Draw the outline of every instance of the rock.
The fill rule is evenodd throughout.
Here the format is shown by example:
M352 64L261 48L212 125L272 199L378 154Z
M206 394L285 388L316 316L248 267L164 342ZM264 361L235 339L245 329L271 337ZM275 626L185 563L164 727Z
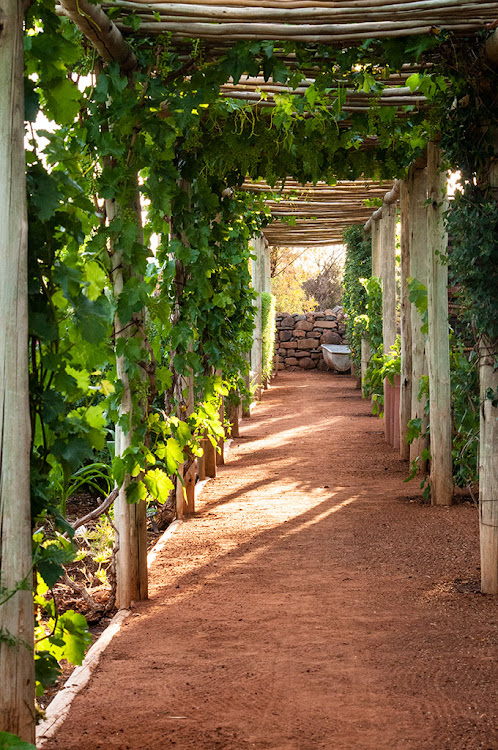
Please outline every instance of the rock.
M328 321L333 321L337 319L336 316L337 315L332 314L331 315L327 315L325 319Z
M321 371L327 371L328 369L328 367L324 360L320 360L317 365L317 369Z
M289 341L292 337L292 332L289 330L284 330L280 331L279 336L280 341Z
M322 355L321 352L313 352L311 353L311 357L313 360L317 360L322 359Z
M304 338L306 335L306 331L300 330L295 330L293 336L294 334L294 338Z
M345 333L346 331L346 327L344 323L340 322L338 324L338 329L339 333Z
M322 320L320 324L323 328L332 329L337 329L338 325L339 324L335 321Z
M277 368L278 370L282 370L285 369L285 365L282 363L278 363Z
M306 332L306 337L309 338L318 338L316 337L320 336L321 332L316 329L316 327L312 330L314 331Z
M326 309L324 312L324 313L326 317L329 316L333 315L333 310L331 309Z
M293 349L287 349L286 352L286 357L291 357L295 356L295 350Z
M296 321L299 321L306 320L306 315L302 314L300 314L295 316L294 316Z
M315 319L321 319L325 317L325 313L321 312L315 312L314 315Z
M299 361L297 358L293 357L288 357L285 361L285 363L286 367L295 366L297 366Z
M277 352L277 354L281 356L285 356L287 354L287 350L283 348L279 348Z
M313 369L315 366L315 364L311 358L307 357L299 360L299 366L304 369Z
M341 344L342 340L341 336L335 331L327 331L320 337L320 344Z
M340 311L342 311L342 307L341 305L337 305L332 309L332 313L336 314L337 313Z
M297 348L300 349L312 349L316 348L319 344L319 340L314 338L312 339L305 338L307 339L301 339L297 341Z
M286 349L294 349L296 344L296 342L292 341L288 341L284 342L281 342L280 347L281 348L285 350Z
M311 331L313 328L313 323L307 320L301 320L296 323L295 329L298 330Z
M305 351L296 351L295 356L296 358L300 358L309 357L309 352Z
M295 319L291 316L289 316L284 318L281 322L280 327L283 329L293 329L295 324Z

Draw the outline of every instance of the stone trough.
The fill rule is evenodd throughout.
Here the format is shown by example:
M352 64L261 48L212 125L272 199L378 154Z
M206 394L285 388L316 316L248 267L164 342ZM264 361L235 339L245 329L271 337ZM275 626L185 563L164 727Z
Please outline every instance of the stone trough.
M338 372L345 372L350 369L350 349L348 345L332 344L322 344L321 347L325 362L329 368L336 370Z

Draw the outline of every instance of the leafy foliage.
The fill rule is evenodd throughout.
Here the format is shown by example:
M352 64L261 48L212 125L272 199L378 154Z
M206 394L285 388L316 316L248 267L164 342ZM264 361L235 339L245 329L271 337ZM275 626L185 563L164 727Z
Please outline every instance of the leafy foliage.
M367 310L367 292L360 279L370 278L372 271L371 237L365 235L362 225L355 225L344 230L343 237L346 248L346 254L343 281L344 290L342 300L343 307L347 317L347 331L348 341L351 352L351 357L357 372L361 370L361 341L362 335L366 330L366 321L365 317Z
M269 380L273 372L273 363L275 348L275 328L276 300L273 294L263 292L261 296L262 337L262 373L263 379Z

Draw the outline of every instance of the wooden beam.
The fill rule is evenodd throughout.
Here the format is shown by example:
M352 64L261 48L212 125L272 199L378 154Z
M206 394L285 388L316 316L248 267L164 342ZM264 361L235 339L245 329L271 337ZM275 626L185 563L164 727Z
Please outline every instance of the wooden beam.
M122 72L132 72L137 66L137 58L117 27L108 17L100 6L90 3L86 0L59 0L66 16L71 19L84 35L91 43L105 61L116 61L119 65Z
M35 731L33 634L34 630L33 610L30 499L30 447L31 437L29 412L28 359L27 222L24 139L24 96L23 4L17 0L3 0L0 20L0 322L0 565L1 585L11 592L25 580L25 590L18 591L0 606L0 631L14 639L14 644L0 638L0 730L20 736L24 741L34 742Z
M400 192L401 235L400 239L401 255L400 312L401 320L401 343L400 408L399 418L400 426L400 458L407 461L410 456L410 446L406 443L407 425L411 417L412 389L412 340L411 317L411 304L409 300L408 284L407 280L410 274L410 228L409 223L410 207L410 181L404 179L401 183Z
M427 237L428 271L427 278L428 320L427 358L429 378L430 426L430 445L431 457L430 472L431 502L435 505L451 505L453 498L452 461L452 438L449 341L448 308L448 266L444 259L447 253L448 239L444 224L446 181L446 173L440 171L440 156L438 144L429 143L427 151Z

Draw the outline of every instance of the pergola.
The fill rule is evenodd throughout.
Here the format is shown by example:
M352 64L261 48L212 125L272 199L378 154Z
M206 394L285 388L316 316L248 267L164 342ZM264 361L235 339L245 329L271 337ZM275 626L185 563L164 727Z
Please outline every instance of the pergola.
M408 419L421 414L423 407L412 390L427 363L430 382L431 435L431 480L435 504L451 503L451 431L447 313L447 268L438 262L438 256L445 253L447 240L443 228L443 177L439 172L439 150L434 142L428 148L426 160L413 164L405 181L380 184L365 180L301 186L291 178L278 187L247 181L242 189L268 195L268 204L275 221L264 231L269 244L320 245L340 242L343 227L361 222L372 235L374 273L383 283L384 349L387 353L396 336L394 255L396 216L399 204L401 219L402 282L401 287L402 383L400 422L402 436ZM385 39L449 31L466 36L485 29L498 18L498 1L466 0L327 0L317 3L306 0L261 0L257 7L248 0L228 0L222 3L199 0L175 3L120 0L95 5L83 0L61 0L57 11L71 18L104 61L116 61L124 73L134 70L138 62L127 36L136 25L130 22L130 14L141 22L134 34L150 37L167 34L181 55L187 55L193 39L204 40L204 55L213 59L239 40L272 40L322 44L340 48L370 39ZM0 484L1 560L6 583L18 582L30 568L28 371L26 366L27 318L26 268L27 264L23 95L23 5L16 0L5 0L0 35L0 311ZM497 410L489 399L483 404L480 448L481 539L484 591L498 592ZM406 106L425 107L425 99L405 84L413 68L391 78L381 96L359 92L346 80L346 111L351 114L389 105L403 119ZM277 96L306 92L320 72L310 68L295 89L258 77L225 84L222 95L270 112ZM24 653L6 653L5 659L13 681L4 700L3 714L9 713L9 727L29 739L33 732L31 709L20 700L33 668ZM28 592L19 592L6 609L1 626L29 641L33 605ZM427 283L430 333L426 347L408 298L407 277L412 275ZM481 393L498 388L497 376L488 347L481 357ZM487 54L491 63L498 63L498 38L495 31L487 42ZM125 513L120 530L123 537L133 535L134 515ZM365 201L382 199L382 207L375 211ZM374 136L361 147L374 150L378 144ZM123 569L137 575L129 560L122 561ZM282 52L282 59L292 66L293 56ZM401 456L407 458L410 450L402 441ZM343 118L337 126L346 130L349 121ZM264 242L257 245L258 254L265 254ZM128 606L131 596L121 598L121 606ZM133 591L133 582L126 582L125 590Z

